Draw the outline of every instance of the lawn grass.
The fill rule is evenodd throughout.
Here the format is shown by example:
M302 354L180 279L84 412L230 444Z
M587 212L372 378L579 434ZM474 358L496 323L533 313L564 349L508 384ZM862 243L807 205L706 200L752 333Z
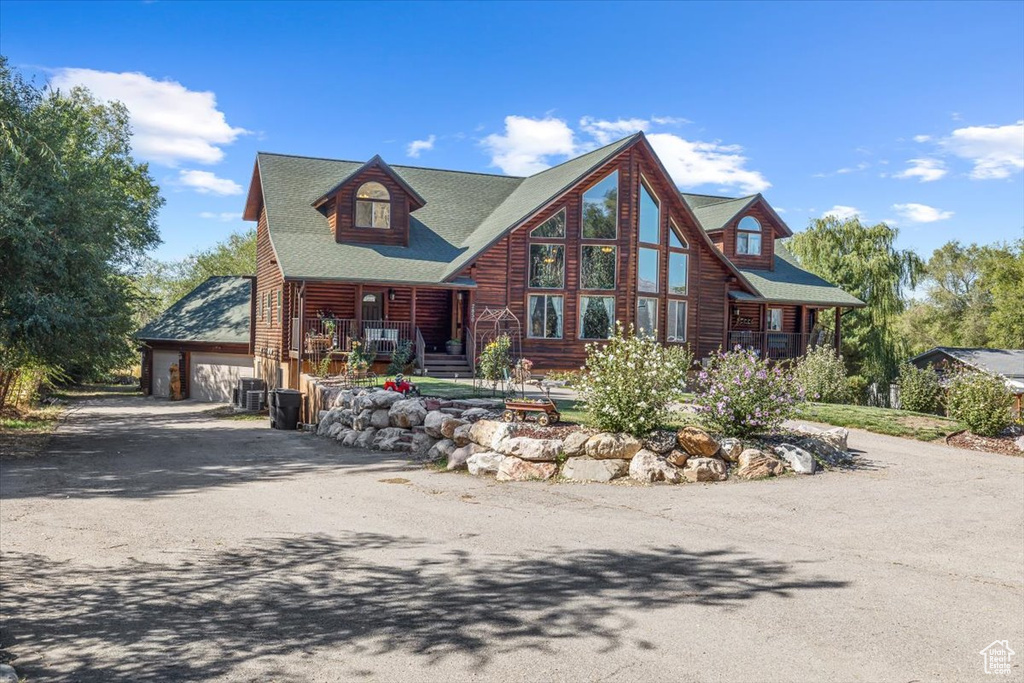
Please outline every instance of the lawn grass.
M472 385L461 383L457 383L452 380L425 376L408 378L419 388L421 396L428 396L449 399L461 399L479 397L491 397L491 391L476 391Z
M218 406L205 411L203 414L209 417L226 420L239 421L265 421L269 419L269 415L268 411L256 412L236 412L233 406L228 405L226 406Z
M935 415L867 406L811 403L804 403L799 406L795 419L803 419L842 427L857 428L876 433L894 436L911 438L923 441L934 441L965 428L955 420Z
M60 406L40 406L38 407L9 409L0 415L0 458L21 458L35 456L46 446L63 410Z
M138 384L127 385L115 384L87 384L56 388L49 396L71 402L89 399L102 399L137 395L141 395L141 390Z
M598 428L592 418L585 410L580 402L573 399L553 399L561 416L561 421L574 423L589 427ZM676 411L670 414L668 423L663 427L667 429L678 430L685 426L699 426L699 421L696 415L690 412Z

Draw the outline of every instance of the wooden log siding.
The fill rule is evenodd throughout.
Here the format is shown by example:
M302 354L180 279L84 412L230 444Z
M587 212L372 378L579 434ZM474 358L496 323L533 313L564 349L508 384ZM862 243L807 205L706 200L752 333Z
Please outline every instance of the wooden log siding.
M759 203L755 203L751 208L741 214L722 229L709 234L721 251L739 268L747 268L759 270L774 270L774 241L776 237L775 220L765 208ZM757 256L742 255L736 253L737 232L739 220L748 215L754 217L761 225L761 254Z
M644 147L636 144L585 178L556 201L488 249L461 273L479 283L474 299L477 316L486 307L497 308L508 306L523 324L522 354L543 370L578 368L585 360L585 347L591 340L579 340L579 302L581 296L616 296L615 318L627 325L635 322L637 299L637 206L641 171L660 201L662 245L667 243L670 216L680 229L688 245L688 320L687 339L700 357L713 352L724 344L726 325L726 288L730 273L707 246L676 191ZM583 240L581 233L581 209L583 192L616 169L619 173L619 226L617 238L613 241ZM528 254L531 241L565 244L565 288L558 290L531 290L528 286ZM584 244L610 244L617 249L617 285L615 291L587 291L579 289L580 247ZM532 339L528 337L528 301L531 293L563 296L563 339ZM531 240L529 232L564 208L566 212L566 238ZM667 285L668 263L667 248L662 251L658 313L658 335L664 341L667 328Z
M291 287L285 287L283 276L276 259L269 237L265 207L260 206L257 228L257 247L256 268L257 276L255 296L255 315L252 320L256 356L278 361L287 355L287 343L291 320L287 312L291 310ZM278 310L277 297L280 292L282 304ZM264 302L270 302L269 311L264 307ZM279 309L284 314L279 316Z
M333 219L326 213L338 242L364 243L408 246L410 203L409 195L393 178L379 168L371 167L346 183L333 199L322 207L320 211L328 211L334 214ZM355 195L361 185L372 181L379 182L389 191L391 200L390 229L355 227Z

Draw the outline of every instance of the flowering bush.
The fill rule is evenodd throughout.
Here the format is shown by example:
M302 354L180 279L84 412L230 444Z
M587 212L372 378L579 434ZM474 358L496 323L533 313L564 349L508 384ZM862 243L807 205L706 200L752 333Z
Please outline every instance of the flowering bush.
M606 341L587 344L587 360L577 383L577 389L587 411L600 429L644 436L665 423L668 416L668 405L680 398L686 373L692 363L692 354L683 347L666 347L641 331L635 334L631 324L627 331L617 322L614 334Z
M822 345L811 349L798 362L794 371L794 380L802 392L806 400L827 403L845 403L849 396L845 366L842 360L831 347Z
M1012 394L1002 380L987 373L964 369L951 374L946 401L948 415L966 425L971 432L983 436L996 436L1011 424L1011 412Z
M368 349L359 341L353 341L351 345L351 349L348 356L348 366L351 371L359 372L367 370L371 365L374 359L374 354L372 354L372 350Z
M737 347L732 352L720 352L713 356L709 367L697 375L695 405L704 424L713 431L729 436L744 436L777 430L781 423L793 414L795 404L802 396L790 373L779 364L772 366L752 352Z
M899 390L900 407L905 410L928 413L938 413L942 406L943 389L941 385L939 376L932 366L920 369L908 363L903 363L900 368L897 383Z
M480 376L491 383L492 387L496 387L498 383L504 380L508 371L512 368L511 347L511 338L506 334L501 334L486 345L480 354L477 363Z

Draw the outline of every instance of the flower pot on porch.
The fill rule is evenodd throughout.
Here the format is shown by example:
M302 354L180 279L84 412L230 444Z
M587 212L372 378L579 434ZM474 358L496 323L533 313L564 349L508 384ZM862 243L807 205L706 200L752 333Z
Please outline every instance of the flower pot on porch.
M447 355L462 355L463 351L463 345L461 341L457 340L449 340L446 344L446 351Z

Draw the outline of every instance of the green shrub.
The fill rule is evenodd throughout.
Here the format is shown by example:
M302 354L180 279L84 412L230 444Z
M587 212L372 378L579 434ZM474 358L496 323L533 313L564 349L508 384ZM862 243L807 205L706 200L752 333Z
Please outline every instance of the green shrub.
M387 369L388 374L393 375L404 373L411 362L413 354L411 341L404 339L399 341L395 348L392 351L389 365Z
M904 363L900 367L897 383L899 389L900 407L905 410L917 412L940 414L942 406L943 391L938 374L931 365L923 369L916 367L909 363Z
M681 397L685 376L692 362L692 354L683 347L662 345L641 331L635 334L632 325L626 331L617 323L615 331L608 341L587 344L587 360L577 383L580 400L599 429L644 436L667 422L670 404Z
M946 401L948 415L961 422L973 433L983 436L996 436L1011 424L1011 414L1012 394L1001 379L990 374L971 370L958 370L951 375Z
M789 371L780 364L771 365L753 352L738 348L729 352L720 352L713 357L708 368L697 373L695 406L703 424L713 431L729 436L745 436L776 431L784 420L792 416L796 402L802 398L800 392Z
M844 403L848 401L849 393L845 366L841 358L830 346L819 346L808 351L806 355L798 361L793 374L794 380L803 393L805 400L825 403Z
M866 402L866 396L868 387L870 383L866 378L860 375L851 375L846 378L847 397L853 404L862 405Z
M492 387L496 388L498 383L503 381L507 373L511 371L513 362L511 356L511 338L506 334L501 334L497 338L486 344L477 361L478 370L481 377L491 383Z

